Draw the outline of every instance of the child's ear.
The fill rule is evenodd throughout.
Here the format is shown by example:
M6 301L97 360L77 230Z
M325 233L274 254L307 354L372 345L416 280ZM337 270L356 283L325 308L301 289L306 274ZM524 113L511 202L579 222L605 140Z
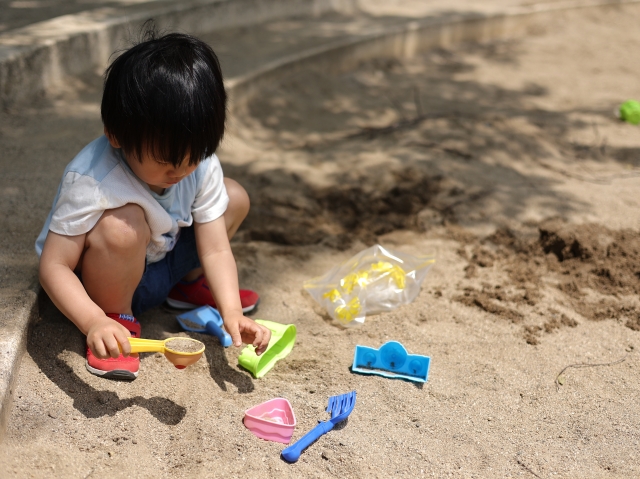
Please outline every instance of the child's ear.
M120 148L119 142L117 140L114 136L110 134L108 130L104 126L104 133L106 137L107 137L110 144L113 148Z

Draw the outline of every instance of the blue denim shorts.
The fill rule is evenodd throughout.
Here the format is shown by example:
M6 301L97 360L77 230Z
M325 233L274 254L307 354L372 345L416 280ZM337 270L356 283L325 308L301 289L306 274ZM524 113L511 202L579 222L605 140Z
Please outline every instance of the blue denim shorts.
M164 302L170 291L188 272L201 266L197 252L194 228L193 226L181 228L178 239L173 249L161 260L154 263L146 264L144 273L134 293L132 304L133 315L137 316L155 307L159 306Z

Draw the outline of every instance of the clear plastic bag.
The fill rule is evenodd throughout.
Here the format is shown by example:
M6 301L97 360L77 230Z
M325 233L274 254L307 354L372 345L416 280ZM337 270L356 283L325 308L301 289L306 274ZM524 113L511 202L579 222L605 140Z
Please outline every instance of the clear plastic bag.
M327 310L330 316L345 326L364 322L366 315L391 310L403 304L411 303L419 293L421 284L435 259L431 256L418 257L386 249L378 244L361 252L322 276L305 281L303 286L320 305Z

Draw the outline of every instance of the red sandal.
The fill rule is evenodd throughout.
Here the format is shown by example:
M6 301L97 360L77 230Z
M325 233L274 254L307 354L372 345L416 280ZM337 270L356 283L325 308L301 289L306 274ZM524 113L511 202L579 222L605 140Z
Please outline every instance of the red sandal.
M117 358L98 359L87 346L86 361L86 367L89 372L98 376L109 379L116 379L133 380L138 376L140 360L137 353L133 353L126 357L121 355ZM108 313L106 315L126 328L130 331L132 337L140 338L141 330L140 323L132 315Z
M172 288L166 300L168 305L177 309L192 309L207 305L217 309L216 303L212 296L203 274L192 282L181 281ZM250 290L239 290L242 309L245 314L254 311L257 307L260 301L258 294Z

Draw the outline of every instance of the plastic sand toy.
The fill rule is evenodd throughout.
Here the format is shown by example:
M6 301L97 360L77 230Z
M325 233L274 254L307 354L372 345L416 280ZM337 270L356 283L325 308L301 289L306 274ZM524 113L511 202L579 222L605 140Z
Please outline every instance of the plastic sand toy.
M629 123L636 125L640 124L640 102L633 100L626 100L620 107L618 113L620 119Z
M241 366L251 372L255 378L261 378L270 370L271 370L277 361L287 356L291 351L294 345L297 332L295 325L286 325L270 321L261 320L257 319L256 322L270 329L272 334L268 347L262 355L258 356L255 353L255 347L250 345L245 348L237 359Z
M321 306L326 309L330 316L344 325L364 322L366 315L384 311L389 311L403 304L410 303L419 293L421 284L431 266L435 261L432 256L416 257L408 254L392 251L376 245L361 252L333 269L323 276L306 281L303 286Z
M222 346L229 347L232 343L232 338L223 328L223 322L222 318L217 310L210 306L205 306L180 314L176 318L183 329L187 331L213 335L218 338Z
M425 356L417 355L409 355L404 347L401 343L394 341L389 341L381 346L379 349L358 345L356 346L352 368L353 372L364 374L379 375L387 378L400 379L423 383L427 381L430 363L430 358Z
M128 339L131 345L131 353L152 352L158 352L163 353L168 360L178 369L183 369L199 360L205 349L205 345L201 342L190 338L178 337L170 338L163 340L153 340L129 337Z
M253 434L262 439L288 444L290 441L296 425L296 419L291 405L287 399L281 398L275 398L248 409L245 413L244 420L244 424Z
M356 390L352 392L340 395L330 397L326 411L331 413L331 418L327 421L321 422L314 428L293 444L282 451L282 457L289 462L296 462L299 458L303 450L307 448L323 435L332 430L335 425L345 420L353 410L356 400Z

